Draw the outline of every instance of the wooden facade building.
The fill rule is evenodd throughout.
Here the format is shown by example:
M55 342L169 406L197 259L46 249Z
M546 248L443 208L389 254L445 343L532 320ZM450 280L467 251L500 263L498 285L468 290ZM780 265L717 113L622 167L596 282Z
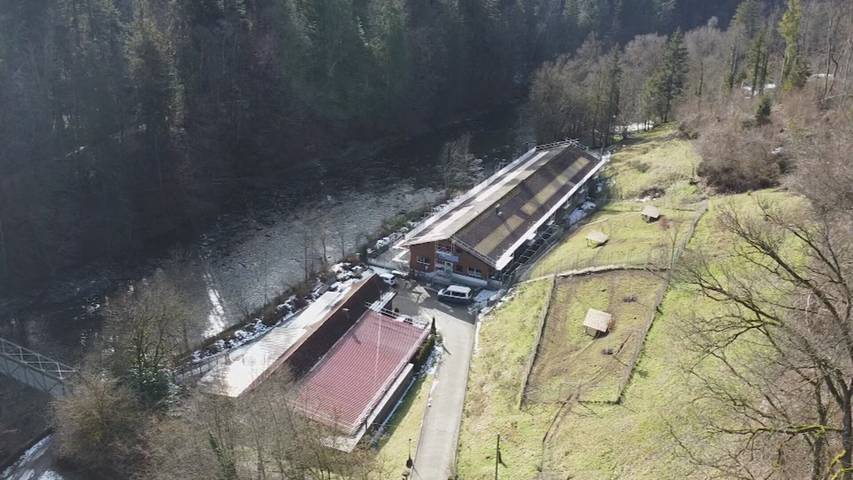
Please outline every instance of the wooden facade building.
M491 280L498 280L501 274L514 260L517 253L554 219L562 209L576 206L585 198L587 185L608 160L591 153L574 142L569 141L536 147L490 177L429 219L411 233L405 244L409 250L409 269L418 276L444 276L446 280L485 285Z

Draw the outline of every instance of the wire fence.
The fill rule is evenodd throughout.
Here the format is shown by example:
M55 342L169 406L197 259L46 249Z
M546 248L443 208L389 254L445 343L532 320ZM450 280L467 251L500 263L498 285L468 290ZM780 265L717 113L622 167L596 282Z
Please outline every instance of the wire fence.
M672 266L683 253L694 234L699 222L709 208L706 200L701 204L683 236L670 244L665 253L657 255L657 261L639 262L635 264L619 264L615 255L603 254L564 263L554 273L529 281L551 279L551 287L546 308L539 324L534 346L524 376L518 402L518 409L523 408L528 402L560 404L566 403L564 399L574 395L577 400L589 403L620 403L629 384L644 349L645 341L669 289L673 274ZM605 400L589 400L578 390L581 386L569 383L559 394L541 392L531 387L529 378L542 346L542 336L545 330L559 278L624 270L648 271L659 273L664 280L655 293L655 297L637 334L639 339L629 342L633 348L627 361L621 363L625 364L624 373L618 382L612 396ZM598 378L602 377L607 372L599 372ZM624 256L617 257L624 260Z
M552 302L556 291L556 276L552 276L547 299L539 315L536 333L533 344L534 348L530 352L526 365L517 400L517 408L522 409L526 399L526 392L528 387L529 377L532 371L541 346L541 339L551 307Z
M561 276L569 276L597 268L612 269L643 269L653 271L668 270L672 251L668 246L662 246L644 255L627 256L621 252L609 252L601 250L591 256L578 254L572 258L568 258L551 268L546 276L556 275Z
M565 392L562 401L548 402L559 406L542 439L542 448L539 467L540 473L539 480L549 480L553 478L563 478L559 473L548 471L549 451L551 443L565 423L574 406L589 403L621 403L633 377L637 365L644 349L646 339L669 289L674 273L673 268L667 268L665 280L656 293L654 303L649 310L642 329L640 341L636 342L636 347L626 365L625 373L618 385L616 397L610 402L590 402L582 399L580 389L576 387ZM683 254L694 235L698 224L708 209L708 202L704 201L698 210L682 240L673 249L670 265L674 265L676 260Z
M231 356L234 350L228 349L206 357L196 362L191 361L175 369L174 374L174 381L178 384L182 384L194 379L202 376L217 366L231 361Z
M629 362L629 367L625 376L620 383L618 390L618 396L614 403L621 403L624 397L624 394L632 378L638 362L644 349L645 341L657 315L660 311L660 307L670 286L674 271L669 269L666 275L666 280L657 293L653 308L650 310L642 331L641 340L637 343L637 347ZM706 199L701 205L689 227L684 238L675 248L671 258L673 264L680 258L690 241L694 235L699 222L707 211L709 206Z

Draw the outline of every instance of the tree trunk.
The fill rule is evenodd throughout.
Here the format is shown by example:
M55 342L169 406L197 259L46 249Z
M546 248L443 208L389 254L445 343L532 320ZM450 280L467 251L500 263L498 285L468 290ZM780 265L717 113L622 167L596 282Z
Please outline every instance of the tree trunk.
M815 436L812 454L812 469L811 480L819 480L825 477L826 464L825 460L826 440L826 436L820 433ZM820 382L815 382L814 387L814 392L815 404L817 411L819 424L824 425L828 425L827 413L827 409L823 402L822 391L823 384Z
M307 238L303 238L303 251L304 281L308 281L310 276L309 271L309 240Z
M839 479L848 480L853 479L853 411L851 411L851 398L853 398L853 390L845 387L842 393L843 397L842 442L842 446L844 450L841 459L841 466L843 472Z
M0 219L0 281L6 278L8 274L8 256L6 247L5 236L2 219Z
M322 229L321 233L320 238L322 249L322 259L321 264L324 270L328 263L327 248L327 231Z
M705 71L704 60L700 59L699 68L699 81L696 94L697 98L697 109L701 110L702 98L704 91Z

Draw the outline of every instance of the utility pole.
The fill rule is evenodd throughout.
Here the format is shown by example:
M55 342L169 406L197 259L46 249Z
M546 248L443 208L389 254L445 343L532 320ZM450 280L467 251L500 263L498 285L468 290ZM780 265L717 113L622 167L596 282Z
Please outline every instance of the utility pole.
M500 433L497 436L496 448L495 463L495 474L494 476L495 480L498 480L499 476L499 466L501 462L500 447Z

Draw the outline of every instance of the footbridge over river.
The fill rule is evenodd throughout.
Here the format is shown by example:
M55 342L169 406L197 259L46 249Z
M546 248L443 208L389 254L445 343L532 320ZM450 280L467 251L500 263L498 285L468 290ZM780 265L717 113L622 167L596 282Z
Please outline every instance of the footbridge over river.
M76 369L32 350L28 349L6 339L0 338L0 373L27 385L56 397L61 397L70 391L67 381L76 373Z

